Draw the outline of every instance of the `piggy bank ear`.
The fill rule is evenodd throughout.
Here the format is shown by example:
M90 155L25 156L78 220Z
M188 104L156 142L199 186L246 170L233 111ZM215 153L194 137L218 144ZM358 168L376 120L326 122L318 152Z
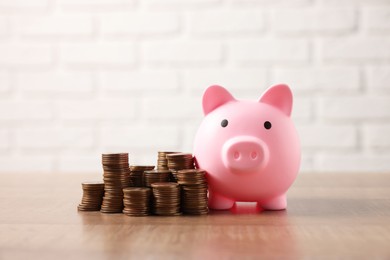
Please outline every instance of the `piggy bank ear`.
M235 99L226 89L222 87L217 85L214 85L207 88L203 95L203 99L202 103L203 109L204 114L206 115L218 107L226 103L231 101L235 101Z
M259 102L265 103L275 107L280 110L285 114L290 117L292 110L293 98L292 93L290 89L287 85L283 84L279 84L271 87L266 90L264 94L260 97Z

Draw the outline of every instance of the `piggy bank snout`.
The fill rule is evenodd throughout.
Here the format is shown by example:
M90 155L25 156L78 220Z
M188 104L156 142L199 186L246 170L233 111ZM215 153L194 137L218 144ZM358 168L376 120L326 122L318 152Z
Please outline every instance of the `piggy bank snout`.
M229 139L224 145L222 151L222 156L225 167L229 168L233 170L240 171L256 170L263 167L267 163L268 159L268 150L267 146L263 141L258 138L250 136L239 136Z

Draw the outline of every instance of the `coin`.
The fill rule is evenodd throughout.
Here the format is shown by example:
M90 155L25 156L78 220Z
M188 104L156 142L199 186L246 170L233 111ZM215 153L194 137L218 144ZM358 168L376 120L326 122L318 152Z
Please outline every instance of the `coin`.
M131 172L132 171L143 171L152 170L156 167L155 166L141 165L130 165L129 167Z
M101 207L102 202L104 193L104 183L102 182L83 182L82 184L83 194L81 202L78 206L78 210L81 211L99 211Z
M130 171L129 175L130 179L130 186L133 187L140 187L144 186L143 176L143 172L146 171L152 170L156 167L155 166L139 165L130 165Z
M153 183L160 182L168 182L170 181L170 177L171 171L167 170L158 170L160 169L156 170L144 171L144 177L143 175L144 185L147 187L151 187L152 182Z
M122 212L123 208L123 188L129 187L131 183L130 175L130 171L128 161L128 153L115 153L111 154L102 154L102 164L104 172L103 174L104 186L105 191L102 205L101 212L106 213L118 213Z
M193 154L176 152L159 151L157 161L157 170L154 166L146 165L129 165L128 153L124 153L102 154L103 182L86 182L82 183L83 195L81 202L78 206L78 210L83 211L99 210L103 213L118 213L122 212L126 215L131 216L149 216L151 213L162 216L178 216L182 214L202 215L208 213L207 199L207 191L208 187L206 179L206 172L201 169L195 169Z
M190 169L194 169L194 160L192 154L188 153L171 153L166 155L168 162L168 164L167 165L170 170L179 171L177 170Z
M123 213L129 216L146 216L150 214L151 197L151 193L152 193L150 188L142 187L129 187L123 189L124 196L123 201L124 206Z
M205 177L206 173L203 169L187 169L185 170L179 170L177 173L178 184L180 184L182 192L182 196L181 197L182 201L181 206L184 214L199 215L207 214L208 213L207 182Z
M170 216L180 215L180 188L179 184L171 182L156 182L151 184L152 189L153 193L153 213L157 215Z
M168 164L167 155L170 154L177 153L179 152L165 151L159 151L158 154L157 165L157 169L160 170L168 170Z

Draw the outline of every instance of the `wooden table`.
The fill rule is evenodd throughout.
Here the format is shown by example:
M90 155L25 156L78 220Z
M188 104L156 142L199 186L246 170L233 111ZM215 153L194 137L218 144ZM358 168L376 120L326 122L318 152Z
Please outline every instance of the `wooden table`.
M368 174L301 174L288 193L288 210L272 212L256 212L254 205L239 205L235 211L212 212L207 216L151 217L128 217L122 214L102 214L98 212L78 212L76 208L81 198L81 182L87 180L98 180L100 175L4 175L0 176L0 259L81 259L156 259L235 259L264 257L282 259L320 258L359 259L390 259L390 175Z

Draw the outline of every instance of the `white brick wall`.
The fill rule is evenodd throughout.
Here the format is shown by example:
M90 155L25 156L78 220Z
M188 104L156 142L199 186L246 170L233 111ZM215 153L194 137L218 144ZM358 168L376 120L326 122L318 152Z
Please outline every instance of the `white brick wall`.
M315 93L331 93L335 94L354 93L358 92L360 88L360 75L358 67L344 67L340 66L336 67L324 67L304 66L306 67L284 68L275 68L273 71L273 82L285 82L293 86L295 91L314 94Z
M86 67L96 68L113 67L125 67L134 66L136 61L136 56L135 47L133 43L119 41L111 42L98 42L94 41L82 42L78 42L72 41L72 42L60 44L59 53L59 62L60 62L67 66L74 66L79 68Z
M272 12L272 22L276 32L288 34L306 34L310 33L320 35L325 35L330 33L337 34L346 33L354 28L356 23L355 10L352 8L331 8L323 7L315 8L311 7L305 8L299 8L277 9Z
M175 94L179 87L179 80L177 72L167 69L160 70L153 70L131 71L127 70L119 71L104 71L98 74L98 81L105 95L122 95L126 94L131 95L143 93L147 95L153 96L156 94L168 93Z
M145 57L147 64L151 66L174 66L178 68L190 65L193 66L200 66L200 67L213 65L213 66L221 64L222 58L222 45L216 42L200 41L164 41L160 40L155 42L146 42L142 51L140 54Z
M390 125L380 124L372 124L370 125L365 125L363 129L364 137L363 141L364 141L365 146L369 149L388 149L390 146L390 135L386 133L390 133Z
M157 37L161 35L173 33L178 31L179 27L179 22L178 15L174 13L169 13L153 12L147 13L131 12L127 12L119 13L115 12L107 15L102 15L100 20L101 26L101 30L104 35L111 36L125 37L126 36L137 36L141 35L144 36Z
M22 69L24 67L34 68L39 67L47 67L52 64L53 58L53 48L52 44L35 42L28 43L22 40L18 41L7 41L3 40L5 41L0 43L0 67L5 68L18 68Z
M253 39L244 40L238 39L240 40L233 40L229 45L229 54L233 62L237 63L238 66L248 64L256 65L283 64L281 63L296 64L307 63L309 60L309 45L307 40L301 39L289 39L288 41L281 39L282 40L272 39L261 40Z
M1 100L0 105L0 120L2 128L5 127L13 127L15 131L18 127L20 125L28 124L33 126L41 124L45 122L48 123L55 119L54 115L55 113L54 109L54 105L50 101L46 101L15 100Z
M378 36L368 36L366 35L362 36L354 36L342 38L336 37L329 39L325 39L321 41L322 60L332 62L350 63L354 62L359 63L357 62L367 63L384 62L390 58L390 40L388 37Z
M67 70L60 70L52 69L54 70L27 72L20 72L15 78L15 86L22 91L24 96L35 95L44 97L51 95L60 97L66 95L73 99L76 94L79 98L82 94L91 95L93 88L93 77L92 73Z
M96 137L94 133L94 129L91 127L76 126L68 127L70 126L50 127L34 127L28 126L16 130L16 145L26 151L32 150L33 151L42 151L46 150L51 153L54 150L67 150L71 151L74 149L78 150L91 148L96 142Z
M136 115L137 106L136 105L135 99L129 98L113 99L95 100L78 100L80 101L66 100L58 101L55 109L57 109L59 119L65 122L69 121L81 124L90 124L95 127L95 123L104 122L113 122L118 121L130 122Z
M43 10L48 7L49 1L47 0L33 0L29 1L23 0L1 0L0 3L0 7L5 11L13 11L17 12L26 11L39 11Z
M85 36L92 35L93 29L92 17L87 15L75 14L58 14L54 13L49 15L39 15L41 16L32 15L26 16L28 15L18 16L14 17L13 21L13 25L16 33L22 36L38 37L42 37L44 36L48 37L71 36Z
M388 21L389 20L390 12L390 8L388 7L370 7L372 8L367 8L363 10L363 20L364 28L369 31L378 33L385 32L386 34L386 31L390 30L390 25Z
M236 36L242 34L242 35L251 33L255 34L263 31L265 26L264 21L264 16L263 12L254 10L247 10L231 10L227 11L225 10L193 12L188 16L189 25L191 33L213 37L225 35L232 35Z
M101 171L100 156L102 152L128 151L132 163L155 164L157 150L174 150L191 152L194 135L202 119L201 96L207 86L217 83L226 87L238 98L257 99L268 86L281 82L289 83L295 96L293 115L302 143L302 172L390 172L390 0L83 0L0 0L0 173L13 172L52 172L69 173Z
M367 80L367 90L375 94L376 93L382 93L380 92L387 93L385 92L390 93L390 89L389 85L390 79L390 66L374 66L367 68L366 80Z

